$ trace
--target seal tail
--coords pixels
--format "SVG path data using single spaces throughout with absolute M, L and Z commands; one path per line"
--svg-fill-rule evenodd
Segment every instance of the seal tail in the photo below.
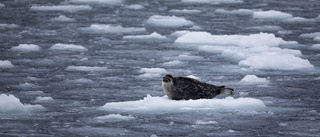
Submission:
M 233 91 L 235 90 L 231 88 L 226 88 L 225 86 L 221 86 L 220 92 L 223 94 L 225 94 L 229 96 L 233 96 L 234 95 Z

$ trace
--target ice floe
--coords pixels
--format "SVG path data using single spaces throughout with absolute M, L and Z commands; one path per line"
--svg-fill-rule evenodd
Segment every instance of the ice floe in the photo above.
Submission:
M 240 82 L 244 84 L 268 84 L 269 82 L 269 80 L 265 78 L 260 78 L 255 75 L 247 75 L 241 79 Z
M 243 15 L 251 15 L 255 12 L 253 10 L 247 9 L 246 9 L 230 10 L 232 11 L 228 10 L 222 9 L 216 9 L 215 12 L 217 13 L 224 14 L 228 14 Z
M 4 4 L 0 3 L 0 8 L 4 8 L 6 6 Z
M 91 33 L 108 34 L 138 34 L 145 33 L 146 31 L 146 29 L 145 28 L 127 27 L 122 27 L 121 25 L 101 24 L 93 24 L 89 27 L 84 27 L 79 29 L 85 33 Z
M 124 4 L 124 0 L 70 0 L 71 3 L 79 3 L 94 4 L 100 4 L 115 5 L 119 5 Z
M 53 98 L 51 97 L 44 97 L 40 96 L 36 98 L 34 102 L 39 103 L 43 103 L 53 101 Z
M 101 71 L 106 71 L 109 69 L 106 67 L 90 66 L 69 66 L 65 69 L 68 71 L 82 71 L 86 72 Z
M 176 10 L 171 10 L 168 12 L 173 13 L 186 14 L 197 14 L 202 12 L 199 10 L 194 10 L 184 9 L 180 10 L 174 9 Z
M 300 35 L 300 37 L 305 38 L 313 38 L 320 37 L 320 32 L 315 32 L 311 33 L 305 33 Z
M 6 60 L 0 60 L 0 70 L 2 68 L 6 69 L 7 68 L 12 68 L 15 66 L 10 62 L 12 61 Z
M 18 44 L 20 45 L 11 48 L 12 51 L 26 52 L 39 51 L 42 49 L 37 45 L 33 44 Z
M 18 98 L 17 99 L 14 95 L 8 94 L 10 95 L 2 94 L 0 96 L 0 114 L 2 113 L 6 114 L 21 113 L 37 111 L 44 110 L 44 109 L 45 108 L 40 105 L 36 105 L 22 104 Z
M 144 73 L 139 76 L 139 77 L 150 78 L 159 77 L 164 74 L 169 73 L 163 68 L 142 68 L 138 71 L 141 73 Z
M 74 12 L 84 10 L 91 10 L 92 8 L 88 5 L 61 5 L 49 6 L 37 5 L 33 5 L 30 9 L 30 10 L 39 11 L 59 11 Z
M 68 44 L 56 43 L 58 44 L 55 44 L 48 49 L 50 50 L 65 51 L 72 51 L 83 52 L 87 51 L 87 48 L 84 47 L 80 45 Z
M 110 115 L 101 116 L 94 118 L 94 121 L 101 123 L 111 122 L 115 122 L 126 121 L 135 120 L 136 118 L 132 116 L 128 115 L 130 116 L 125 116 L 118 114 L 108 114 Z
M 69 18 L 64 15 L 60 15 L 59 17 L 53 18 L 50 20 L 53 21 L 66 22 L 71 22 L 75 21 L 75 19 Z
M 293 15 L 292 15 L 288 13 L 281 12 L 281 11 L 270 10 L 268 11 L 257 11 L 253 13 L 253 18 L 264 19 L 275 20 L 279 20 L 293 18 Z
M 170 66 L 172 67 L 173 66 L 180 66 L 184 64 L 182 61 L 176 60 L 172 60 L 174 61 L 171 61 L 163 63 L 163 66 L 171 67 Z
M 294 41 L 285 41 L 281 38 L 275 37 L 274 34 L 267 33 L 263 33 L 247 35 L 212 35 L 206 32 L 189 32 L 179 37 L 175 40 L 175 44 L 179 46 L 186 47 L 197 47 L 199 50 L 216 53 L 220 53 L 224 57 L 239 61 L 239 65 L 252 69 L 273 70 L 311 70 L 315 67 L 306 59 L 301 58 L 302 54 L 299 50 L 281 48 L 278 46 L 284 45 L 299 44 Z
M 191 26 L 195 24 L 191 21 L 187 20 L 183 17 L 169 16 L 154 15 L 150 17 L 149 18 L 146 22 L 146 25 L 151 26 L 158 27 L 173 28 L 187 26 Z
M 132 4 L 134 5 L 126 5 L 125 8 L 135 10 L 139 10 L 144 8 L 144 6 L 142 5 L 136 4 Z
M 283 20 L 284 22 L 295 23 L 299 23 L 312 22 L 316 20 L 314 19 L 308 19 L 301 17 L 293 17 L 291 18 L 290 18 Z
M 264 26 L 250 27 L 248 29 L 256 30 L 262 32 L 276 32 L 282 30 L 283 28 L 279 26 L 270 25 L 266 25 Z
M 147 40 L 145 39 L 154 40 L 164 40 L 168 39 L 166 37 L 159 34 L 155 32 L 154 32 L 149 35 L 134 35 L 124 36 L 123 39 L 140 40 Z
M 148 96 L 140 100 L 135 101 L 115 102 L 106 103 L 104 106 L 100 107 L 100 109 L 109 111 L 124 112 L 147 113 L 145 112 L 152 113 L 172 113 L 190 111 L 207 111 L 211 112 L 232 111 L 239 111 L 256 110 L 260 110 L 266 108 L 266 105 L 261 100 L 252 98 L 240 98 L 234 99 L 236 98 L 229 97 L 222 99 L 210 99 L 188 100 L 170 100 L 167 96 L 159 97 L 153 97 L 150 95 L 146 95 Z
M 241 3 L 244 1 L 240 0 L 181 0 L 182 2 L 187 3 L 194 3 L 209 4 L 217 4 L 232 3 Z
M 15 28 L 19 27 L 19 25 L 13 24 L 0 24 L 0 28 L 12 28 L 10 29 Z
M 320 50 L 320 44 L 314 44 L 309 48 L 314 49 Z

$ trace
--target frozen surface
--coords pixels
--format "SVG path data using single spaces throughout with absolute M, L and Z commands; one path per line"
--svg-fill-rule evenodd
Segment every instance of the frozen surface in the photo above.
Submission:
M 165 40 L 166 38 L 166 37 L 159 34 L 155 32 L 154 32 L 149 35 L 134 35 L 124 36 L 123 39 L 138 39 L 143 40 L 147 39 L 160 40 Z
M 170 100 L 167 96 L 159 97 L 153 97 L 149 95 L 143 99 L 138 101 L 116 102 L 106 103 L 101 109 L 108 111 L 124 112 L 147 113 L 145 112 L 152 113 L 171 113 L 173 112 L 178 113 L 188 111 L 207 111 L 211 112 L 228 111 L 239 111 L 260 110 L 266 107 L 264 103 L 260 99 L 246 98 L 241 98 L 235 99 L 231 97 L 228 97 L 224 99 L 211 99 L 189 100 L 184 100 L 180 101 Z
M 91 66 L 69 66 L 65 69 L 68 71 L 89 71 L 87 72 L 94 71 L 107 71 L 108 69 L 107 67 L 103 67 Z
M 48 49 L 50 50 L 65 51 L 73 51 L 84 52 L 88 50 L 84 47 L 80 45 L 68 44 L 56 43 L 58 44 L 55 44 Z
M 18 46 L 14 47 L 13 47 L 10 49 L 14 51 L 25 52 L 40 51 L 41 49 L 38 45 L 32 44 L 19 44 Z
M 4 94 L 0 94 L 0 114 L 2 113 L 11 114 L 22 113 L 35 111 L 44 110 L 44 109 L 45 108 L 40 105 L 36 105 L 22 104 L 19 99 L 15 97 L 16 96 L 10 94 L 8 95 Z
M 243 15 L 251 15 L 255 12 L 254 11 L 249 9 L 244 9 L 232 10 L 228 11 L 230 10 L 220 9 L 216 9 L 215 12 L 217 13 L 224 14 L 228 14 Z
M 0 68 L 5 68 L 3 69 L 12 68 L 15 66 L 8 60 L 0 60 Z
M 91 10 L 92 8 L 90 6 L 86 5 L 63 5 L 47 6 L 39 5 L 35 5 L 31 7 L 30 10 L 41 11 L 61 11 L 72 12 Z
M 291 14 L 279 11 L 271 10 L 268 11 L 257 11 L 253 13 L 253 17 L 255 18 L 262 19 L 277 20 L 292 18 L 294 17 Z
M 189 3 L 201 3 L 216 4 L 231 3 L 241 3 L 244 1 L 240 0 L 182 0 L 182 2 Z
M 142 77 L 151 78 L 154 77 L 158 77 L 166 73 L 168 73 L 165 69 L 161 68 L 142 68 L 138 71 L 141 73 L 144 73 L 139 76 Z
M 124 0 L 70 0 L 71 3 L 80 3 L 95 4 L 103 4 L 116 5 L 120 5 L 124 3 Z
M 269 80 L 265 78 L 260 78 L 255 75 L 247 75 L 239 81 L 242 83 L 247 84 L 268 84 L 269 82 Z
M 64 15 L 61 15 L 55 18 L 50 19 L 53 21 L 67 22 L 71 22 L 76 20 L 75 19 L 69 18 Z
M 184 17 L 170 16 L 152 15 L 154 16 L 149 17 L 149 18 L 146 22 L 146 24 L 150 26 L 163 27 L 176 27 L 191 26 L 195 24 L 191 21 L 185 19 Z
M 121 34 L 121 33 L 128 34 L 143 33 L 147 30 L 144 28 L 127 27 L 123 27 L 120 25 L 114 25 L 106 24 L 108 25 L 100 24 L 93 24 L 89 27 L 79 28 L 85 33 L 95 33 L 108 34 L 108 33 Z

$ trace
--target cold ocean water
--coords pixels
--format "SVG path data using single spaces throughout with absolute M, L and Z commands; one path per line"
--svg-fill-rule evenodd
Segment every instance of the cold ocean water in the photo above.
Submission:
M 145 0 L 1 0 L 0 8 L 0 136 L 169 136 L 319 136 L 320 118 L 320 85 L 320 1 L 314 0 Z M 235 89 L 235 95 L 231 97 L 220 95 L 213 99 L 173 101 L 164 96 L 161 85 L 161 79 L 164 74 L 171 74 L 175 76 L 186 76 L 217 85 L 224 85 Z

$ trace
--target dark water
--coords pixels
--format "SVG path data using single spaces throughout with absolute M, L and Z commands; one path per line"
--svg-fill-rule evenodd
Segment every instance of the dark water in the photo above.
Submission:
M 20 99 L 23 104 L 41 105 L 46 109 L 42 111 L 19 113 L 0 113 L 0 136 L 7 136 L 320 136 L 320 107 L 319 80 L 320 50 L 310 46 L 320 42 L 309 38 L 300 37 L 301 34 L 320 32 L 320 22 L 317 18 L 320 14 L 320 2 L 316 0 L 301 1 L 297 0 L 265 1 L 250 0 L 239 3 L 203 4 L 185 3 L 178 0 L 126 1 L 120 5 L 78 3 L 71 3 L 67 0 L 42 1 L 38 0 L 2 0 L 0 8 L 0 24 L 5 24 L 0 27 L 0 60 L 8 60 L 15 66 L 10 68 L 0 68 L 0 94 L 11 94 Z M 174 32 L 183 30 L 194 31 L 190 26 L 165 28 L 147 25 L 146 22 L 151 15 L 175 16 L 182 17 L 193 22 L 195 26 L 199 26 L 201 32 L 208 32 L 215 35 L 243 35 L 256 34 L 260 32 L 272 33 L 286 41 L 296 41 L 300 43 L 290 47 L 283 47 L 302 51 L 302 58 L 307 59 L 315 68 L 311 70 L 263 70 L 241 71 L 238 62 L 224 57 L 217 53 L 212 53 L 192 48 L 182 48 L 174 44 L 175 38 L 169 35 Z M 164 96 L 160 82 L 162 74 L 149 77 L 142 77 L 141 68 L 163 68 L 170 74 L 183 76 L 194 75 L 209 83 L 224 84 L 236 89 L 234 98 L 247 97 L 258 99 L 263 101 L 267 107 L 263 110 L 208 112 L 203 111 L 154 113 L 146 113 L 116 112 L 97 109 L 107 103 L 139 100 L 150 94 L 154 96 Z M 311 20 L 288 22 L 277 20 L 271 20 L 256 19 L 249 15 L 225 14 L 215 12 L 216 9 L 224 9 L 228 11 L 242 9 L 260 10 L 264 11 L 273 10 L 288 13 L 296 17 L 301 17 Z M 82 29 L 93 24 L 108 24 L 119 25 L 123 27 L 146 28 L 141 32 L 120 33 L 90 32 Z M 48 11 L 30 10 L 39 5 L 51 6 L 56 5 L 88 5 L 93 9 L 74 11 Z M 154 32 L 167 36 L 167 40 L 158 40 L 142 39 L 136 41 L 123 39 L 126 35 L 150 34 Z M 268 78 L 268 85 L 243 84 L 239 82 L 245 75 L 255 75 L 261 78 Z M 51 50 L 50 47 L 58 43 L 81 45 L 88 51 L 68 50 Z M 17 51 L 10 49 L 21 44 L 34 44 L 40 46 L 42 50 L 29 52 Z M 99 122 L 95 118 L 113 114 L 135 117 L 133 120 L 116 119 Z M 197 57 L 193 59 L 181 59 L 184 65 L 163 65 L 176 57 L 184 54 Z M 89 66 L 104 70 L 88 71 L 70 70 L 70 66 Z M 255 26 L 280 26 L 282 31 L 251 29 Z M 187 9 L 198 10 L 202 13 L 180 13 L 168 12 L 174 9 Z M 126 8 L 126 5 L 139 4 L 145 8 L 135 10 Z M 68 17 L 72 21 L 59 21 L 53 20 L 61 15 Z M 40 96 L 53 98 L 47 101 L 40 101 L 35 98 Z M 226 97 L 219 95 L 219 100 Z

